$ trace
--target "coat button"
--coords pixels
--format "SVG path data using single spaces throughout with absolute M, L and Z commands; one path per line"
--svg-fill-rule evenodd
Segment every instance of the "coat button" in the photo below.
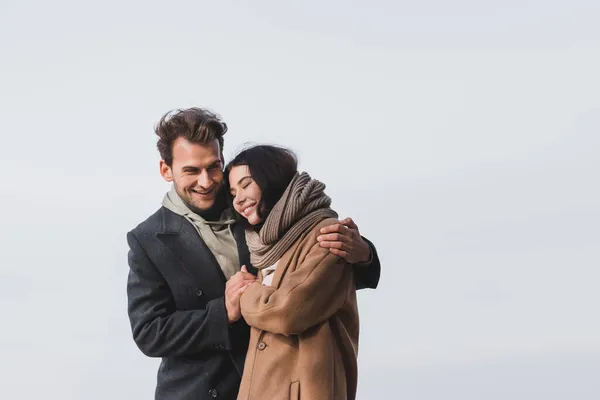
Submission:
M 259 350 L 263 350 L 267 347 L 266 343 L 262 342 L 259 342 L 257 347 L 258 347 Z
M 195 292 L 195 295 L 198 296 L 202 296 L 203 293 L 201 289 L 197 289 Z
M 209 390 L 209 392 L 210 396 L 214 398 L 218 397 L 218 393 L 216 389 L 213 389 Z

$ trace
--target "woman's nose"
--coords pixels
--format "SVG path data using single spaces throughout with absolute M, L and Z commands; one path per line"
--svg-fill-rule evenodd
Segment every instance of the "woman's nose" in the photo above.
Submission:
M 240 192 L 238 192 L 234 200 L 236 205 L 241 205 L 245 199 L 245 196 Z

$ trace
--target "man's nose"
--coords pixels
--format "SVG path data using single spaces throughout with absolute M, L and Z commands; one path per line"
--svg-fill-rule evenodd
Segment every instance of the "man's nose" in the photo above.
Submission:
M 203 188 L 209 189 L 212 185 L 212 181 L 207 171 L 203 170 L 198 176 L 198 184 Z

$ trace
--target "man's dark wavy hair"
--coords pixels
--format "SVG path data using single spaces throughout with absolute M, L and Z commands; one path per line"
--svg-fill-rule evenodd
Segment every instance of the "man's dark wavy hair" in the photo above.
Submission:
M 218 115 L 209 110 L 201 108 L 195 107 L 186 109 L 178 109 L 166 113 L 155 126 L 155 132 L 158 137 L 157 147 L 161 157 L 168 166 L 172 166 L 173 158 L 172 150 L 174 141 L 181 136 L 192 143 L 203 144 L 208 144 L 213 140 L 217 139 L 222 153 L 224 141 L 223 137 L 227 131 L 227 126 Z

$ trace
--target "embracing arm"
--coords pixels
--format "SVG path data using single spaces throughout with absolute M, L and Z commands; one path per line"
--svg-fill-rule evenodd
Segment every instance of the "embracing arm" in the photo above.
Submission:
M 370 288 L 375 289 L 378 284 L 380 276 L 381 268 L 377 252 L 374 245 L 360 234 L 358 227 L 351 218 L 345 218 L 320 229 L 320 234 L 317 239 L 322 247 L 329 249 L 329 251 L 343 258 L 353 266 L 356 287 L 357 289 Z
M 380 278 L 381 266 L 375 246 L 368 240 L 362 236 L 362 238 L 368 245 L 370 249 L 370 257 L 368 261 L 364 263 L 360 263 L 352 264 L 354 275 L 355 284 L 357 290 L 367 288 L 376 289 Z
M 303 261 L 294 271 L 286 275 L 280 287 L 276 288 L 255 283 L 249 286 L 241 298 L 241 305 L 242 315 L 248 324 L 259 329 L 284 335 L 299 334 L 311 327 L 328 319 L 344 305 L 350 290 L 355 290 L 353 286 L 353 277 L 351 267 L 342 259 L 315 243 L 312 247 Z
M 231 348 L 229 337 L 229 328 L 224 296 L 208 302 L 205 309 L 189 310 L 183 311 L 177 310 L 169 286 L 147 255 L 132 232 L 127 235 L 129 247 L 128 260 L 130 268 L 127 285 L 128 311 L 134 341 L 144 354 L 151 357 L 178 356 L 193 354 L 208 350 L 227 350 Z

